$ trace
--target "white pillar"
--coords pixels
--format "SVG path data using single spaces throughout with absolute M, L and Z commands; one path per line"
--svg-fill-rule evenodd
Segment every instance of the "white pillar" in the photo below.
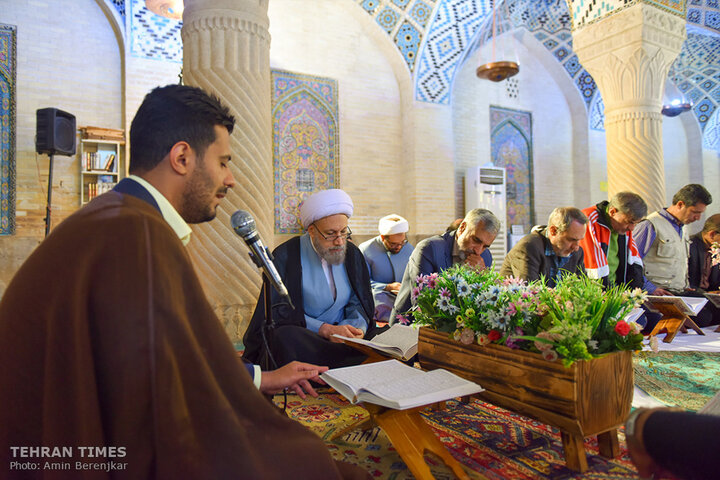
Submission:
M 185 84 L 199 87 L 218 96 L 230 109 L 236 120 L 235 129 L 231 137 L 232 162 L 231 167 L 237 183 L 219 207 L 217 220 L 193 227 L 194 239 L 190 243 L 190 252 L 207 293 L 233 341 L 242 336 L 255 305 L 261 284 L 261 277 L 255 265 L 250 262 L 245 245 L 229 226 L 229 217 L 238 209 L 248 210 L 254 218 L 261 236 L 269 246 L 273 244 L 273 177 L 271 139 L 271 117 L 268 0 L 185 0 L 182 34 L 184 54 L 183 75 Z
M 573 48 L 582 64 L 594 78 L 604 101 L 607 151 L 608 187 L 610 196 L 620 191 L 632 191 L 641 195 L 647 202 L 650 212 L 665 206 L 665 184 L 662 142 L 662 99 L 669 68 L 680 51 L 686 36 L 684 18 L 648 4 L 638 3 L 632 6 L 573 32 Z

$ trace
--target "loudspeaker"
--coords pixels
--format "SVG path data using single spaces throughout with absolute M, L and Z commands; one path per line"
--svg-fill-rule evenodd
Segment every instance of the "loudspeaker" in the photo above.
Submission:
M 52 155 L 57 154 L 70 156 L 76 154 L 76 120 L 74 115 L 55 108 L 43 108 L 36 111 L 37 120 L 36 129 L 36 151 L 41 154 L 46 153 Z

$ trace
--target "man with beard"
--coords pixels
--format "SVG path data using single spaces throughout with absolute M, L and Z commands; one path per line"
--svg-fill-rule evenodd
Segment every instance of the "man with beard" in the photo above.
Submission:
M 380 235 L 360 244 L 359 248 L 363 254 L 368 265 L 375 304 L 375 320 L 381 322 L 387 322 L 396 297 L 401 285 L 402 277 L 409 258 L 413 250 L 413 246 L 408 243 L 407 234 L 409 227 L 407 220 L 395 213 L 381 218 L 378 225 Z
M 351 234 L 348 221 L 353 212 L 353 203 L 348 194 L 338 188 L 318 192 L 306 198 L 300 208 L 300 219 L 306 234 L 291 239 L 278 246 L 273 252 L 275 265 L 289 293 L 294 309 L 272 288 L 271 295 L 271 314 L 275 327 L 267 330 L 269 349 L 277 367 L 296 360 L 324 365 L 334 368 L 359 364 L 367 357 L 344 344 L 335 335 L 370 338 L 376 333 L 373 317 L 374 304 L 367 267 L 363 255 L 357 247 L 347 241 Z M 267 351 L 263 339 L 266 322 L 264 293 L 261 292 L 253 317 L 243 339 L 245 347 L 244 359 L 267 367 L 273 363 L 266 358 Z
M 440 235 L 431 237 L 419 242 L 411 255 L 404 273 L 402 283 L 390 317 L 390 324 L 397 322 L 397 315 L 403 314 L 409 310 L 414 304 L 411 292 L 416 285 L 416 280 L 419 275 L 427 275 L 440 272 L 458 263 L 463 263 L 479 269 L 492 267 L 492 256 L 489 250 L 490 246 L 495 239 L 500 228 L 500 222 L 493 213 L 486 209 L 478 208 L 468 212 L 456 231 L 452 230 Z
M 218 99 L 195 87 L 173 85 L 152 90 L 145 98 L 133 120 L 130 132 L 130 177 L 120 182 L 115 190 L 99 196 L 57 226 L 17 271 L 0 303 L 0 478 L 149 479 L 156 478 L 213 479 L 242 477 L 267 479 L 366 477 L 365 473 L 334 462 L 322 441 L 310 431 L 278 413 L 255 388 L 205 295 L 185 247 L 192 231 L 188 224 L 212 220 L 227 190 L 236 184 L 229 165 L 231 159 L 230 138 L 235 119 Z M 322 368 L 297 363 L 262 377 L 261 388 L 266 393 L 316 378 Z M 61 450 L 69 467 L 56 476 L 40 469 L 18 471 L 15 456 L 41 465 L 49 455 L 40 449 Z M 29 455 L 21 455 L 12 449 L 29 448 Z

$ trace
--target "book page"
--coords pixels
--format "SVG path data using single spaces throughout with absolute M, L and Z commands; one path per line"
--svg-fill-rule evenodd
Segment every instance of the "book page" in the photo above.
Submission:
M 483 390 L 480 386 L 457 376 L 445 370 L 439 369 L 428 372 L 424 372 L 421 377 L 413 376 L 407 376 L 387 382 L 383 377 L 382 382 L 378 382 L 362 389 L 382 399 L 397 402 L 399 409 L 425 405 L 461 396 L 477 393 Z M 359 398 L 364 398 L 365 392 L 360 391 Z M 372 397 L 367 399 L 372 402 Z
M 368 346 L 398 358 L 406 360 L 413 356 L 417 351 L 419 330 L 409 326 L 395 324 L 388 330 L 376 336 L 372 340 L 368 340 L 357 338 L 352 338 L 335 334 L 334 336 L 343 340 L 357 343 Z
M 396 360 L 388 360 L 386 361 L 373 363 L 341 368 L 331 369 L 321 374 L 321 378 L 329 377 L 340 381 L 353 387 L 353 390 L 358 391 L 380 380 L 384 382 L 393 382 L 412 375 L 423 375 L 423 371 L 406 365 Z
M 389 346 L 395 346 L 401 349 L 402 352 L 406 352 L 418 344 L 419 330 L 410 326 L 395 324 L 388 330 L 376 336 L 372 340 L 373 343 L 381 344 Z
M 680 297 L 686 304 L 694 313 L 696 316 L 705 305 L 708 301 L 708 299 L 703 297 Z
M 682 313 L 691 316 L 695 316 L 707 302 L 707 298 L 701 297 L 668 296 L 659 296 L 647 295 L 647 301 L 652 304 L 672 304 L 678 308 Z

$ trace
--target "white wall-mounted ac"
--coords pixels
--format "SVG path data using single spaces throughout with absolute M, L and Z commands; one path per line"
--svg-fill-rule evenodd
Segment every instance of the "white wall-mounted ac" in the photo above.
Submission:
M 477 208 L 483 208 L 489 210 L 500 220 L 501 226 L 497 236 L 490 248 L 496 271 L 500 268 L 507 252 L 506 180 L 505 168 L 493 166 L 489 165 L 472 167 L 467 169 L 465 179 L 465 212 Z

